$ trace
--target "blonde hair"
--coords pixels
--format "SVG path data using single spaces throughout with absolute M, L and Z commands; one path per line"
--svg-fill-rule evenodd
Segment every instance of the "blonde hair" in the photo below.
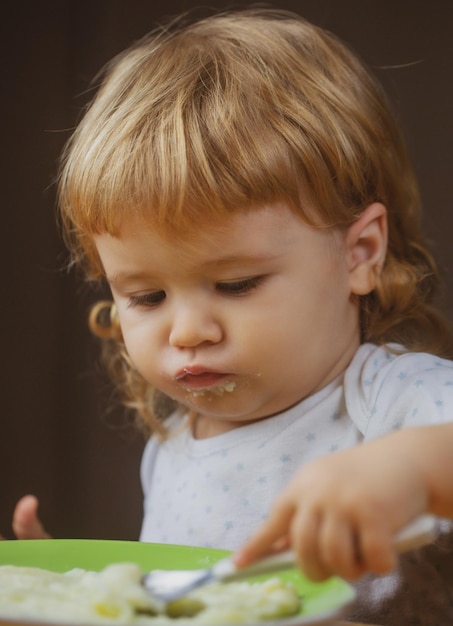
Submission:
M 180 19 L 155 31 L 115 59 L 105 69 L 99 91 L 68 144 L 62 162 L 59 197 L 63 227 L 75 262 L 81 264 L 91 278 L 102 279 L 102 268 L 92 239 L 96 233 L 118 234 L 124 221 L 138 215 L 158 230 L 179 233 L 198 228 L 210 216 L 248 210 L 272 201 L 283 201 L 308 222 L 323 228 L 344 228 L 354 222 L 371 202 L 380 201 L 387 207 L 389 226 L 388 254 L 375 291 L 361 299 L 362 339 L 379 343 L 400 342 L 409 350 L 425 350 L 444 355 L 453 355 L 451 333 L 433 304 L 438 278 L 436 267 L 420 233 L 420 197 L 400 132 L 379 85 L 353 53 L 333 35 L 288 12 L 265 9 L 251 9 L 222 13 L 193 22 Z M 125 393 L 148 421 L 153 413 L 147 384 L 125 359 L 120 331 L 110 333 L 115 352 Z

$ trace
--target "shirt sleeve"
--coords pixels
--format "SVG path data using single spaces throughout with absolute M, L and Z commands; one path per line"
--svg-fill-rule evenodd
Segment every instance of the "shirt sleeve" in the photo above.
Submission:
M 371 439 L 402 428 L 416 426 L 445 423 L 453 420 L 453 362 L 425 353 L 401 353 L 396 346 L 388 348 L 365 344 L 359 351 L 345 374 L 345 397 L 349 414 L 366 439 Z

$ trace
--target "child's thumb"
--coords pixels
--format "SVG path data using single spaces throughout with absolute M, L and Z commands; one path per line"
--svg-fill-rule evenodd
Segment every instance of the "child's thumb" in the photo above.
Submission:
M 13 516 L 12 526 L 15 536 L 19 539 L 49 539 L 50 535 L 45 530 L 38 516 L 37 512 L 39 503 L 36 497 L 32 495 L 28 495 L 21 498 L 16 505 Z

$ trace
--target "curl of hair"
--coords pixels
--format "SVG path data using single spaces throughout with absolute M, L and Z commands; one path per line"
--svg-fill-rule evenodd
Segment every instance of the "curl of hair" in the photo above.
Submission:
M 391 252 L 387 255 L 385 271 L 376 278 L 376 289 L 361 300 L 362 332 L 363 340 L 378 344 L 389 343 L 397 343 L 412 351 L 426 351 L 448 358 L 453 357 L 453 345 L 450 325 L 436 305 L 439 281 L 436 264 L 433 258 L 424 247 L 413 244 L 414 256 L 418 257 L 418 262 L 410 262 L 403 259 L 395 260 Z

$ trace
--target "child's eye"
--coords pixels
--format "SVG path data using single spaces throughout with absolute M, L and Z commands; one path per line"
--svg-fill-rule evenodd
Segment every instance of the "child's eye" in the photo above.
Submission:
M 259 286 L 264 280 L 265 276 L 256 276 L 254 277 L 246 278 L 238 280 L 226 282 L 220 282 L 216 284 L 216 289 L 220 292 L 225 294 L 236 295 L 240 295 L 245 294 L 251 291 Z
M 128 307 L 146 307 L 150 308 L 154 307 L 158 305 L 165 300 L 166 295 L 164 291 L 161 290 L 140 295 L 134 295 L 129 297 Z

